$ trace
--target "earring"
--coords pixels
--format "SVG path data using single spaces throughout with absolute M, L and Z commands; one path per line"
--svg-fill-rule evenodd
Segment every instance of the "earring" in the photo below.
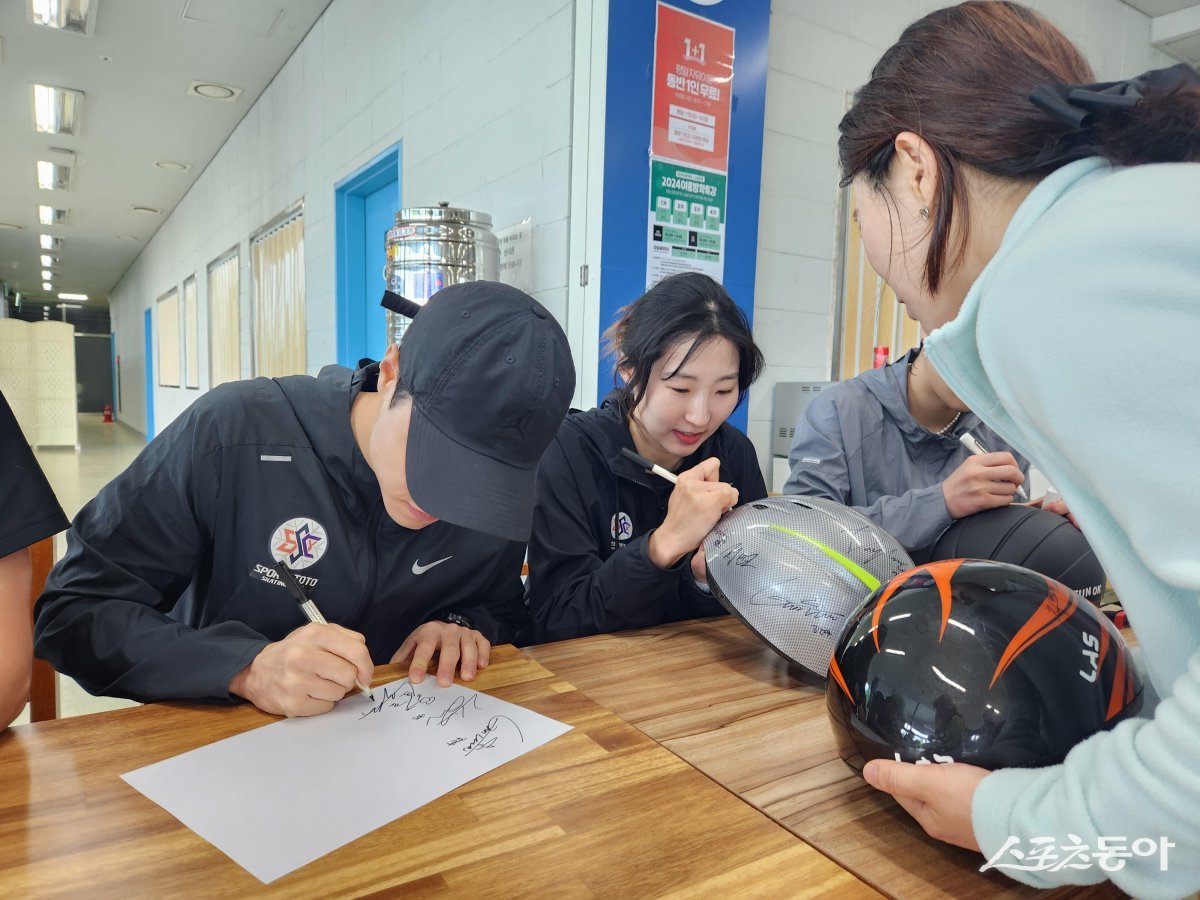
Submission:
M 922 207 L 919 211 L 919 215 L 922 220 L 929 220 L 929 209 L 926 207 Z

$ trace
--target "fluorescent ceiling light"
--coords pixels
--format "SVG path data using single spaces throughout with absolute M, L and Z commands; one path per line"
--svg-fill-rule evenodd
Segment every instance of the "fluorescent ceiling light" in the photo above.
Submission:
M 88 295 L 80 293 L 60 293 L 57 295 L 60 300 L 69 300 L 88 301 Z M 65 305 L 64 303 L 59 305 Z
M 42 286 L 44 290 L 49 291 L 53 290 L 53 285 L 49 282 L 43 282 Z
M 72 167 L 53 163 L 45 160 L 38 160 L 37 167 L 38 187 L 44 190 L 69 190 Z
M 50 255 L 46 254 L 42 254 L 40 257 L 41 265 L 48 267 L 54 264 L 54 260 Z
M 39 237 L 40 246 L 42 250 L 57 250 L 61 249 L 63 239 L 42 233 Z
M 53 272 L 48 269 L 43 269 L 41 272 L 41 277 L 46 280 L 50 280 L 53 276 Z
M 30 0 L 31 17 L 34 24 L 82 34 L 90 34 L 92 30 L 92 13 L 95 7 L 91 0 Z
M 41 225 L 59 225 L 64 224 L 68 210 L 64 209 L 60 209 L 47 205 L 38 205 L 39 221 Z
M 35 129 L 40 133 L 77 135 L 84 97 L 82 91 L 38 84 L 32 85 Z

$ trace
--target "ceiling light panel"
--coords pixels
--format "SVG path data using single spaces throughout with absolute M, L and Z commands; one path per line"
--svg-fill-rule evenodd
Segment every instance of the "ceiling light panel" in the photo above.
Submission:
M 233 29 L 264 38 L 269 36 L 284 15 L 285 11 L 282 4 L 277 5 L 261 0 L 255 3 L 248 3 L 243 0 L 185 0 L 180 18 L 185 21 Z
M 60 300 L 69 300 L 88 301 L 88 295 L 80 293 L 60 293 L 57 295 Z
M 48 269 L 43 269 L 41 272 L 41 278 L 48 280 L 53 277 L 53 272 Z
M 48 254 L 42 254 L 40 257 L 40 262 L 42 266 L 48 267 L 54 264 L 55 260 Z
M 92 34 L 94 26 L 94 14 L 95 4 L 94 0 L 29 0 L 30 19 L 34 24 L 80 34 Z
M 49 291 L 53 290 L 53 285 L 49 282 L 43 282 L 42 286 L 43 290 Z
M 40 159 L 37 163 L 37 177 L 39 189 L 48 190 L 68 190 L 70 186 L 72 167 L 57 164 Z
M 85 93 L 77 90 L 34 83 L 32 87 L 32 100 L 35 130 L 40 133 L 78 135 Z
M 62 242 L 61 238 L 45 234 L 41 234 L 39 237 L 40 246 L 42 250 L 51 251 L 56 251 L 61 250 Z

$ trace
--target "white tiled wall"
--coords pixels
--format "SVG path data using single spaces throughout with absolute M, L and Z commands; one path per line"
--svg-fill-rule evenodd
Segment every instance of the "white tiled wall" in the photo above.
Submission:
M 249 374 L 250 273 L 247 241 L 250 234 L 298 199 L 304 199 L 308 360 L 310 373 L 335 360 L 334 184 L 397 142 L 402 141 L 402 203 L 407 206 L 433 205 L 442 200 L 490 213 L 499 228 L 531 216 L 533 223 L 534 294 L 563 321 L 566 311 L 573 28 L 573 0 L 527 0 L 499 3 L 476 0 L 334 0 L 147 248 L 122 279 L 111 297 L 113 326 L 122 360 L 124 421 L 145 427 L 142 313 L 163 291 L 197 273 L 201 312 L 201 386 L 208 386 L 206 266 L 230 247 L 240 243 L 244 374 Z M 160 430 L 196 398 L 198 392 L 158 387 L 155 396 L 156 429 Z
M 750 394 L 749 431 L 768 479 L 773 386 L 776 382 L 829 379 L 832 359 L 832 325 L 836 286 L 835 257 L 835 208 L 838 201 L 837 128 L 848 94 L 866 81 L 872 66 L 908 23 L 933 9 L 952 4 L 925 0 L 773 0 L 770 32 L 754 333 L 767 358 L 767 369 Z M 1035 0 L 1031 2 L 1083 49 L 1101 80 L 1128 76 L 1175 62 L 1151 47 L 1149 18 L 1118 0 Z

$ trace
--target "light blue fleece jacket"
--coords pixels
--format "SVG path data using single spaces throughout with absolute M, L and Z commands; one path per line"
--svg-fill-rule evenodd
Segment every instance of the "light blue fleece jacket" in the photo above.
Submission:
M 1040 887 L 1111 880 L 1136 897 L 1178 897 L 1200 890 L 1200 163 L 1115 168 L 1097 158 L 1067 165 L 1040 182 L 1016 211 L 999 250 L 970 289 L 958 316 L 929 337 L 926 351 L 951 388 L 983 419 L 1024 455 L 1037 461 L 1068 503 L 1109 575 L 1138 637 L 1149 690 L 1163 699 L 1140 716 L 1078 744 L 1061 765 L 1036 770 L 1004 769 L 985 777 L 975 794 L 972 811 L 975 835 L 989 860 L 1012 835 L 1027 854 L 1033 837 L 1050 836 L 1059 848 L 1075 837 L 1094 850 L 1099 836 L 1171 840 L 1167 872 L 1161 872 L 1159 855 L 1131 858 L 1111 876 L 1099 867 L 1032 873 L 1004 870 L 1019 880 Z

